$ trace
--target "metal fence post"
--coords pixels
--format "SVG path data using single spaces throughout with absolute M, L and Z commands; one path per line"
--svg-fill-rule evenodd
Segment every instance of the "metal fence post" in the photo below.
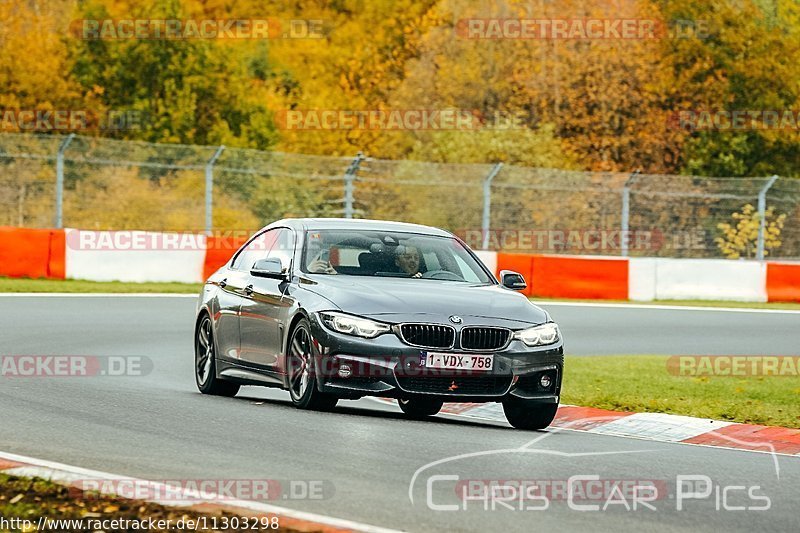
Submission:
M 61 143 L 57 152 L 56 167 L 56 202 L 55 225 L 57 229 L 63 228 L 63 201 L 64 179 L 64 153 L 76 135 L 72 133 Z
M 633 182 L 640 172 L 638 169 L 632 173 L 626 181 L 622 190 L 622 202 L 621 225 L 621 234 L 620 238 L 621 254 L 624 258 L 628 256 L 628 240 L 630 212 L 630 189 Z
M 364 157 L 362 152 L 358 152 L 356 156 L 350 164 L 344 174 L 344 182 L 345 188 L 344 195 L 344 216 L 348 219 L 352 219 L 354 215 L 354 182 L 361 163 L 363 161 Z
M 497 162 L 483 181 L 483 203 L 482 226 L 482 243 L 481 247 L 483 250 L 487 250 L 489 245 L 489 236 L 491 221 L 491 184 L 493 180 L 499 173 L 503 167 L 503 163 L 498 163 Z
M 759 224 L 757 242 L 757 260 L 764 260 L 765 244 L 766 214 L 766 194 L 778 178 L 778 175 L 773 175 L 759 192 L 758 199 L 758 208 Z
M 217 148 L 215 153 L 205 166 L 205 231 L 207 235 L 210 235 L 213 227 L 213 167 L 225 148 L 226 146 L 222 145 Z

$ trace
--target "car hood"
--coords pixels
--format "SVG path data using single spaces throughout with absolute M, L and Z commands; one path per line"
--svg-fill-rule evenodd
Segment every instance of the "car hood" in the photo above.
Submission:
M 523 295 L 496 285 L 483 285 L 448 281 L 382 278 L 361 278 L 353 276 L 313 276 L 313 283 L 304 284 L 304 288 L 320 295 L 333 303 L 345 312 L 392 323 L 415 321 L 447 323 L 450 316 L 457 315 L 463 319 L 463 324 L 500 325 L 514 329 L 547 322 L 550 318 L 545 311 L 534 305 Z

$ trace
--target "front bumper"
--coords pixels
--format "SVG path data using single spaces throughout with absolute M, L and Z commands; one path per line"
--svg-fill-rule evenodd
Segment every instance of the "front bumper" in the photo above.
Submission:
M 452 402 L 466 401 L 475 402 L 497 401 L 509 396 L 540 401 L 544 403 L 558 403 L 563 372 L 563 340 L 546 347 L 532 348 L 517 340 L 512 340 L 506 348 L 491 352 L 474 352 L 462 350 L 432 349 L 437 352 L 468 353 L 490 353 L 494 355 L 494 367 L 489 371 L 455 371 L 423 368 L 419 363 L 427 350 L 406 345 L 392 332 L 373 339 L 367 339 L 333 332 L 320 323 L 315 315 L 311 321 L 314 341 L 319 354 L 317 360 L 317 380 L 321 391 L 349 398 L 372 396 L 403 398 L 418 396 L 438 397 Z M 540 380 L 545 373 L 550 379 L 549 386 L 543 387 Z

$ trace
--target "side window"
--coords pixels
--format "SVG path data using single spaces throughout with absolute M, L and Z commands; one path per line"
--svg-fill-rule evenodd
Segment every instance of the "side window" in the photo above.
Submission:
M 238 254 L 234 260 L 232 268 L 238 270 L 249 270 L 257 260 L 265 258 L 277 239 L 280 229 L 273 229 L 262 233 L 256 237 L 243 249 Z
M 274 243 L 271 247 L 266 257 L 275 258 L 280 258 L 284 270 L 288 269 L 294 255 L 295 243 L 295 238 L 293 230 L 282 228 L 278 230 Z

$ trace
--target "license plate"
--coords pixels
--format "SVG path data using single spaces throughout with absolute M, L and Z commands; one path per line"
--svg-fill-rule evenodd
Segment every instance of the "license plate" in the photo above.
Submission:
M 427 352 L 423 367 L 428 368 L 450 370 L 492 371 L 493 366 L 494 354 L 459 354 L 449 353 Z

